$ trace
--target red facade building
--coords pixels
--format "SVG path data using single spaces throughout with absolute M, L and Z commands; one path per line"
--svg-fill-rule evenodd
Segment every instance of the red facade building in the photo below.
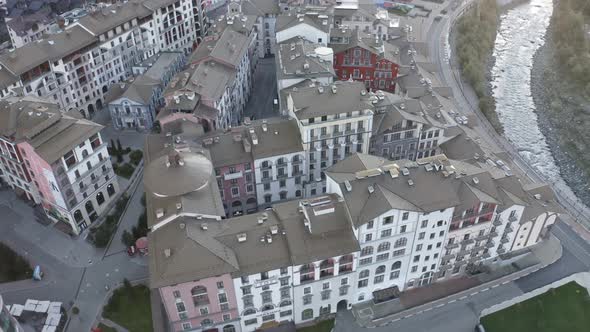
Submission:
M 389 43 L 369 35 L 365 35 L 355 30 L 351 30 L 348 34 L 335 39 L 331 39 L 330 47 L 334 49 L 334 69 L 337 76 L 340 80 L 346 80 L 350 79 L 365 82 L 367 89 L 378 90 L 382 90 L 391 92 L 395 92 L 395 80 L 398 74 L 400 59 L 398 47 Z

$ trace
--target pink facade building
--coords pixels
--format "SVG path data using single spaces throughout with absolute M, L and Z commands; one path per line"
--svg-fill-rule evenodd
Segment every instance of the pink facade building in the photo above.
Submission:
M 173 331 L 180 331 L 189 330 L 196 327 L 201 327 L 207 330 L 230 332 L 235 332 L 240 323 L 234 324 L 239 317 L 235 293 L 232 279 L 229 274 L 224 274 L 217 277 L 204 278 L 198 281 L 184 283 L 172 286 L 163 287 L 159 289 L 163 304 L 173 329 Z M 212 328 L 216 321 L 221 323 L 218 328 Z
M 252 151 L 252 146 L 246 135 L 246 127 L 239 127 L 227 132 L 216 131 L 206 136 L 203 140 L 203 145 L 210 150 L 212 161 L 221 198 L 223 202 L 227 217 L 250 213 L 257 211 L 257 204 L 256 187 Z
M 78 114 L 62 113 L 57 105 L 34 97 L 26 97 L 21 99 L 11 98 L 0 102 L 0 178 L 24 197 L 42 206 L 48 217 L 57 222 L 63 222 L 71 226 L 72 232 L 76 234 L 87 227 L 103 213 L 118 191 L 118 184 L 112 168 L 106 144 L 99 135 L 102 126 L 80 118 Z

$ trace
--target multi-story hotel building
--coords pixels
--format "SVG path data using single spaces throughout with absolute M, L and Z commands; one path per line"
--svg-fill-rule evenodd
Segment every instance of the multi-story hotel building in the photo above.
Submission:
M 58 103 L 65 110 L 77 110 L 87 117 L 103 107 L 105 94 L 111 84 L 122 81 L 132 74 L 132 66 L 163 50 L 190 52 L 196 37 L 194 17 L 201 11 L 194 7 L 192 0 L 134 0 L 125 3 L 97 9 L 65 28 L 63 32 L 51 35 L 44 39 L 27 44 L 0 57 L 0 98 L 10 95 L 33 95 L 47 97 Z
M 98 218 L 116 196 L 119 188 L 112 167 L 106 144 L 99 135 L 102 126 L 80 118 L 77 113 L 62 113 L 57 105 L 30 96 L 20 99 L 11 97 L 0 101 L 0 149 L 2 153 L 0 167 L 4 181 L 17 191 L 22 191 L 27 198 L 42 205 L 47 215 L 55 221 L 61 221 L 71 226 L 73 232 L 77 234 Z
M 373 103 L 379 100 L 366 92 L 363 82 L 338 81 L 329 86 L 322 86 L 295 88 L 289 89 L 286 101 L 286 110 L 290 116 L 296 120 L 307 157 L 309 170 L 305 193 L 312 196 L 325 192 L 325 169 L 356 152 L 368 153 L 373 121 Z

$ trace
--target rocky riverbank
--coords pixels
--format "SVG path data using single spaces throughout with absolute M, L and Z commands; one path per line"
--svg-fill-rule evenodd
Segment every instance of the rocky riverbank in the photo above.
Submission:
M 554 55 L 553 28 L 556 23 L 552 22 L 547 30 L 545 43 L 534 55 L 531 73 L 531 90 L 537 113 L 539 127 L 546 139 L 553 156 L 560 168 L 561 176 L 575 193 L 586 205 L 590 204 L 590 156 L 589 152 L 590 144 L 590 101 L 583 99 L 567 82 L 567 78 L 561 76 Z

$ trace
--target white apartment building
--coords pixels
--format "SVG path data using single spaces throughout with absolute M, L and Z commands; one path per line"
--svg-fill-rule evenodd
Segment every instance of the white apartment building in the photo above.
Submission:
M 510 250 L 518 250 L 538 243 L 555 219 L 557 208 L 547 187 L 525 188 L 513 177 L 492 177 L 491 173 L 497 174 L 497 170 L 482 168 L 458 161 L 450 161 L 443 155 L 419 160 L 415 162 L 401 161 L 394 163 L 379 157 L 358 154 L 336 164 L 328 170 L 327 191 L 343 196 L 352 218 L 354 230 L 361 247 L 357 270 L 356 302 L 372 299 L 378 302 L 386 299 L 405 289 L 426 285 L 441 279 L 456 276 L 476 268 L 483 262 L 490 262 Z M 543 205 L 547 208 L 542 211 L 536 208 Z
M 329 86 L 322 86 L 295 88 L 287 89 L 286 106 L 285 112 L 291 117 L 297 120 L 303 145 L 306 152 L 309 169 L 306 191 L 307 195 L 312 196 L 326 192 L 325 187 L 325 169 L 356 152 L 363 153 L 368 153 L 373 121 L 373 106 L 372 101 L 364 88 L 364 84 L 360 82 L 339 81 Z
M 252 153 L 254 163 L 257 199 L 259 208 L 268 208 L 273 203 L 303 197 L 303 184 L 306 179 L 307 171 L 306 155 L 301 143 L 299 129 L 294 120 L 264 121 L 262 124 L 253 128 L 254 132 L 250 131 L 250 136 L 255 135 L 256 144 L 253 144 Z
M 95 10 L 75 23 L 68 26 L 63 32 L 54 34 L 43 40 L 28 44 L 1 57 L 0 83 L 0 97 L 11 95 L 35 95 L 49 98 L 58 103 L 65 110 L 77 110 L 87 117 L 102 108 L 104 104 L 104 96 L 110 85 L 125 80 L 132 72 L 133 65 L 163 50 L 181 50 L 186 53 L 190 52 L 195 36 L 192 1 L 188 0 L 171 1 L 167 0 L 136 0 Z
M 316 11 L 310 11 L 305 13 L 290 13 L 281 15 L 277 17 L 275 28 L 276 32 L 276 43 L 278 44 L 295 37 L 302 37 L 310 42 L 319 44 L 326 47 L 329 41 L 329 36 L 332 24 L 332 17 L 327 13 L 320 13 Z
M 20 16 L 12 18 L 8 17 L 6 19 L 6 26 L 11 42 L 12 48 L 18 48 L 23 46 L 28 43 L 41 39 L 43 35 L 50 32 L 50 29 L 55 22 L 51 10 L 41 10 L 33 14 Z

